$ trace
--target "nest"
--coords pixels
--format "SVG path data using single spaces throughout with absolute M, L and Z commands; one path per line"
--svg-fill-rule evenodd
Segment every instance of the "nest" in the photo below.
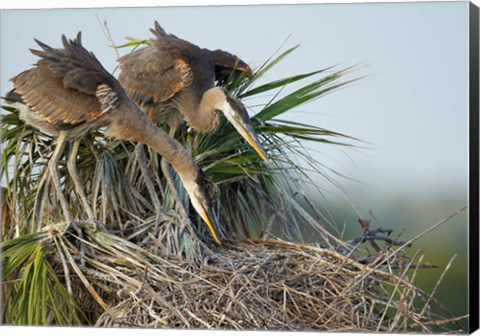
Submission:
M 221 247 L 206 251 L 200 263 L 166 253 L 155 239 L 143 247 L 106 232 L 85 230 L 83 239 L 88 253 L 81 252 L 73 239 L 56 234 L 53 229 L 50 236 L 61 248 L 50 257 L 59 266 L 64 259 L 71 263 L 64 263 L 67 287 L 72 291 L 82 311 L 95 326 L 112 327 L 134 327 L 301 331 L 299 330 L 376 332 L 430 332 L 444 330 L 461 329 L 456 323 L 459 318 L 452 317 L 435 298 L 412 284 L 420 268 L 433 267 L 423 262 L 421 254 L 408 257 L 405 252 L 408 242 L 394 249 L 391 242 L 372 254 L 361 248 L 365 238 L 356 245 L 342 244 L 325 248 L 301 245 L 278 240 L 247 240 L 235 243 L 226 243 Z

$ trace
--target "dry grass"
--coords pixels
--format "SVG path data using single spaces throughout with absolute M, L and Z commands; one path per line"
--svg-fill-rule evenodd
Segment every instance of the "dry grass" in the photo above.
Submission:
M 91 324 L 107 327 L 142 327 L 232 329 L 243 330 L 292 330 L 407 332 L 428 332 L 444 330 L 462 330 L 454 323 L 462 318 L 454 318 L 429 294 L 416 287 L 413 283 L 419 272 L 429 272 L 419 269 L 433 267 L 423 261 L 420 252 L 411 257 L 406 255 L 407 242 L 398 247 L 386 244 L 377 252 L 367 253 L 361 244 L 355 246 L 344 244 L 322 248 L 295 244 L 279 240 L 247 240 L 235 243 L 231 242 L 212 250 L 203 247 L 203 260 L 190 260 L 168 253 L 161 242 L 152 238 L 143 247 L 106 232 L 92 232 L 87 226 L 84 231 L 84 243 L 88 246 L 86 255 L 82 255 L 72 237 L 59 235 L 59 226 L 47 228 L 49 235 L 45 242 L 58 247 L 50 252 L 51 263 L 59 265 L 65 260 L 63 272 L 69 275 L 64 280 Z

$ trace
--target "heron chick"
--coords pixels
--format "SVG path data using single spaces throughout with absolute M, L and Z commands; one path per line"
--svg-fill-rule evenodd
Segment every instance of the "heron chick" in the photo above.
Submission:
M 30 50 L 41 59 L 34 66 L 11 79 L 15 87 L 7 96 L 8 104 L 19 109 L 21 119 L 32 126 L 52 135 L 58 136 L 57 144 L 48 166 L 65 216 L 69 224 L 73 224 L 65 197 L 61 191 L 58 167 L 58 163 L 66 143 L 73 140 L 74 144 L 68 160 L 68 171 L 74 183 L 76 191 L 91 218 L 95 216 L 86 199 L 75 163 L 79 142 L 88 132 L 104 126 L 106 136 L 122 140 L 137 142 L 149 146 L 171 164 L 178 174 L 188 194 L 194 208 L 206 223 L 215 241 L 220 244 L 214 225 L 214 220 L 210 210 L 217 197 L 217 187 L 196 164 L 190 153 L 178 142 L 155 125 L 126 94 L 118 81 L 103 67 L 94 54 L 84 48 L 81 41 L 81 31 L 76 38 L 69 40 L 62 34 L 63 48 L 55 49 L 35 39 L 42 50 Z
M 121 71 L 119 75 L 119 80 L 129 96 L 133 100 L 156 122 L 167 122 L 174 131 L 183 118 L 193 130 L 202 133 L 212 133 L 219 127 L 221 114 L 225 115 L 227 119 L 241 135 L 255 150 L 264 161 L 268 162 L 267 154 L 263 148 L 253 127 L 246 109 L 242 103 L 226 90 L 215 86 L 215 81 L 227 75 L 243 73 L 251 77 L 251 68 L 236 56 L 221 50 L 215 50 L 203 49 L 187 41 L 166 33 L 159 23 L 155 21 L 155 28 L 151 30 L 155 37 L 152 41 L 152 45 L 138 49 L 118 59 Z

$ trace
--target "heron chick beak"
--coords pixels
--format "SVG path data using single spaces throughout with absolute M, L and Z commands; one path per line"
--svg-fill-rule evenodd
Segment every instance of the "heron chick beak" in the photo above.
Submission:
M 184 186 L 189 196 L 192 206 L 206 224 L 217 245 L 221 245 L 221 243 L 214 226 L 216 221 L 211 210 L 218 197 L 218 188 L 201 169 L 198 169 L 196 173 L 185 176 L 180 175 Z
M 266 164 L 270 163 L 266 153 L 261 145 L 255 132 L 252 126 L 248 125 L 247 127 L 243 127 L 243 124 L 241 129 L 240 129 L 236 127 L 239 132 L 242 136 L 254 149 Z
M 237 131 L 255 150 L 262 159 L 267 163 L 269 163 L 269 160 L 265 151 L 262 147 L 257 135 L 252 125 L 247 111 L 243 104 L 239 100 L 235 98 L 225 91 L 225 95 L 226 99 L 222 104 L 222 106 L 218 109 L 223 112 L 228 121 L 232 124 Z
M 244 118 L 238 118 L 232 117 L 228 114 L 225 114 L 227 118 L 237 131 L 250 145 L 267 164 L 270 163 L 266 153 L 263 148 L 253 127 L 248 118 L 248 115 L 245 110 L 246 117 L 242 115 Z
M 201 217 L 207 225 L 213 237 L 218 245 L 222 245 L 220 241 L 213 225 L 214 221 L 213 217 L 209 208 L 199 207 L 201 208 L 197 209 L 198 212 Z

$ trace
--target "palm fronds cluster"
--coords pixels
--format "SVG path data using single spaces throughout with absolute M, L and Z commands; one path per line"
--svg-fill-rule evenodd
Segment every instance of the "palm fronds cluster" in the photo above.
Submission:
M 328 68 L 256 85 L 264 75 L 297 48 L 291 48 L 260 66 L 251 78 L 240 76 L 223 79 L 219 84 L 235 94 L 248 105 L 248 99 L 264 95 L 273 96 L 252 118 L 254 126 L 273 164 L 267 166 L 224 120 L 215 134 L 197 134 L 184 126 L 177 131 L 176 136 L 221 190 L 216 209 L 224 244 L 221 248 L 208 244 L 210 238 L 193 211 L 189 211 L 188 198 L 175 174 L 162 171 L 161 160 L 152 150 L 146 153 L 149 172 L 163 208 L 156 212 L 134 152 L 134 144 L 105 138 L 101 129 L 83 139 L 79 148 L 77 163 L 88 199 L 99 221 L 107 224 L 107 231 L 96 230 L 85 224 L 80 236 L 73 232 L 61 235 L 65 227 L 53 187 L 48 178 L 47 162 L 52 153 L 53 138 L 22 123 L 15 109 L 4 107 L 2 130 L 3 147 L 0 173 L 5 182 L 2 200 L 2 295 L 2 320 L 6 324 L 128 326 L 294 330 L 313 329 L 343 331 L 431 331 L 436 327 L 456 322 L 432 311 L 430 305 L 435 304 L 443 309 L 431 296 L 417 288 L 405 277 L 411 268 L 417 273 L 418 256 L 407 257 L 404 246 L 391 257 L 392 245 L 387 243 L 372 262 L 355 247 L 341 241 L 332 231 L 327 217 L 321 215 L 310 200 L 305 206 L 303 191 L 313 187 L 321 189 L 321 183 L 311 178 L 312 174 L 330 179 L 320 163 L 303 147 L 304 140 L 327 145 L 350 146 L 354 138 L 315 126 L 281 119 L 282 115 L 357 80 L 347 78 L 354 67 L 337 71 Z M 74 218 L 86 218 L 67 173 L 66 158 L 60 160 L 61 183 Z M 318 247 L 299 245 L 312 231 L 319 237 Z M 132 39 L 126 45 L 137 45 L 145 42 Z M 288 90 L 306 80 L 310 81 L 299 88 Z M 299 161 L 306 163 L 307 168 L 299 166 Z
M 304 189 L 303 185 L 314 185 L 307 170 L 301 169 L 292 158 L 303 158 L 318 173 L 323 173 L 304 149 L 300 140 L 308 140 L 326 144 L 349 145 L 345 140 L 354 140 L 345 135 L 313 126 L 278 119 L 281 115 L 300 105 L 313 100 L 353 81 L 342 79 L 350 69 L 338 71 L 326 69 L 282 79 L 254 87 L 255 83 L 269 70 L 296 48 L 291 48 L 275 58 L 264 63 L 251 79 L 241 76 L 223 80 L 220 84 L 248 103 L 247 98 L 278 91 L 301 80 L 316 76 L 320 78 L 282 97 L 276 96 L 253 117 L 254 126 L 273 162 L 271 166 L 266 166 L 225 120 L 215 134 L 201 134 L 189 131 L 185 125 L 176 133 L 176 138 L 191 151 L 197 162 L 220 188 L 220 199 L 216 207 L 224 237 L 240 238 L 245 237 L 256 237 L 265 231 L 266 223 L 271 222 L 278 235 L 297 241 L 301 240 L 302 224 L 306 222 L 314 226 L 322 234 L 324 227 L 315 223 L 292 196 L 298 190 Z M 165 179 L 158 156 L 154 151 L 147 152 L 150 174 L 155 183 L 163 209 L 161 214 L 155 214 L 153 201 L 149 195 L 134 152 L 134 144 L 106 139 L 101 130 L 87 136 L 81 143 L 77 163 L 89 201 L 101 222 L 106 223 L 124 237 L 140 236 L 151 229 L 163 231 L 151 233 L 170 241 L 167 245 L 172 252 L 178 252 L 179 236 L 170 231 L 184 230 L 187 225 L 168 225 L 180 222 L 188 222 L 189 218 L 177 207 L 180 202 L 188 210 L 188 199 L 173 171 Z M 3 131 L 4 146 L 1 173 L 7 180 L 5 203 L 11 205 L 7 237 L 39 231 L 38 223 L 58 222 L 62 220 L 55 197 L 54 189 L 48 181 L 47 159 L 51 156 L 54 138 L 25 124 L 19 118 L 17 111 L 8 107 L 3 107 L 7 113 L 3 117 Z M 74 216 L 79 220 L 86 217 L 74 192 L 74 187 L 71 179 L 63 178 L 62 183 Z M 59 168 L 62 175 L 66 176 L 66 159 L 64 156 Z

